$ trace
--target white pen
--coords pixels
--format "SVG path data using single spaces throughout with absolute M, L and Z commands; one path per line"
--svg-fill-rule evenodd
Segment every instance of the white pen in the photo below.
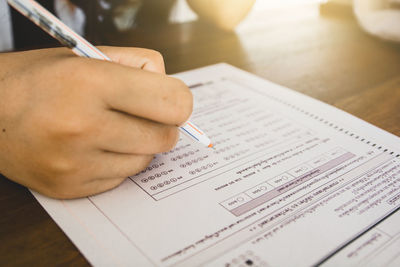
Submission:
M 51 13 L 35 1 L 33 0 L 7 0 L 10 5 L 33 22 L 59 41 L 64 45 L 72 49 L 73 52 L 79 56 L 110 61 L 112 60 L 82 37 L 67 26 Z M 184 125 L 180 127 L 180 130 L 185 133 L 193 139 L 203 144 L 208 147 L 213 147 L 213 146 L 209 138 L 196 126 L 191 122 L 187 121 Z

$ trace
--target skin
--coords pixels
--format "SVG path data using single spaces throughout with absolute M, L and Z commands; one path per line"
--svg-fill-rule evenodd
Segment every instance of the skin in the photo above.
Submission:
M 0 126 L 0 173 L 12 180 L 53 198 L 68 199 L 96 194 L 116 187 L 128 176 L 139 172 L 149 164 L 154 154 L 167 151 L 174 147 L 179 137 L 177 125 L 184 123 L 191 115 L 193 102 L 191 92 L 180 80 L 166 76 L 162 56 L 151 49 L 100 47 L 101 50 L 111 58 L 113 62 L 77 57 L 69 49 L 61 48 L 0 54 Z
M 12 53 L 0 53 L 0 173 L 12 180 L 53 198 L 65 199 L 82 197 L 99 193 L 115 187 L 124 181 L 127 176 L 138 173 L 150 163 L 154 154 L 170 150 L 174 147 L 179 137 L 178 126 L 188 119 L 192 111 L 193 100 L 189 89 L 179 80 L 166 76 L 162 56 L 157 52 L 151 50 L 136 48 L 101 47 L 100 49 L 111 58 L 113 62 L 102 61 L 77 57 L 69 49 L 61 48 Z M 198 15 L 201 20 L 228 31 L 232 30 L 249 12 L 256 0 L 187 0 L 188 4 Z
M 196 12 L 200 19 L 206 22 L 214 25 L 224 30 L 229 31 L 233 30 L 245 17 L 248 14 L 255 2 L 255 0 L 187 0 L 187 2 L 194 12 Z

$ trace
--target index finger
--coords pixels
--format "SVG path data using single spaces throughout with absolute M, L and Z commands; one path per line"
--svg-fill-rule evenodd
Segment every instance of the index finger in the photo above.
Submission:
M 99 49 L 103 52 L 114 62 L 127 66 L 141 69 L 153 72 L 165 74 L 165 70 L 164 61 L 162 55 L 158 52 L 154 50 L 142 48 L 128 47 L 120 47 L 100 46 Z
M 181 81 L 163 74 L 146 71 L 141 69 L 128 67 L 111 62 L 95 60 L 86 60 L 87 64 L 92 64 L 88 69 L 94 73 L 87 73 L 87 77 L 97 77 L 88 81 L 90 86 L 94 86 L 95 90 L 99 90 L 103 101 L 108 109 L 119 111 L 131 115 L 144 118 L 165 124 L 174 125 L 180 125 L 186 121 L 191 114 L 193 106 L 193 100 L 191 92 L 185 84 Z

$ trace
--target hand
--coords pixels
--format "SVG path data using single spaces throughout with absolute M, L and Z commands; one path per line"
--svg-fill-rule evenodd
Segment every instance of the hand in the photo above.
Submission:
M 166 76 L 162 58 L 158 52 L 136 48 L 122 48 L 100 47 L 114 62 L 76 57 L 69 49 L 61 48 L 12 53 L 0 54 L 0 172 L 12 180 L 51 197 L 60 198 L 75 198 L 99 193 L 119 185 L 127 176 L 135 174 L 147 166 L 153 158 L 153 154 L 170 150 L 177 142 L 179 135 L 177 126 L 186 121 L 192 112 L 192 96 L 190 91 L 180 80 Z

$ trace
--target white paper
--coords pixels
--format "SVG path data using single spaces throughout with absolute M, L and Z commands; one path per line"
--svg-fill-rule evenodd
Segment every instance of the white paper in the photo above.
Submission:
M 354 266 L 372 262 L 377 265 L 398 263 L 400 213 L 395 213 L 400 206 L 400 139 L 359 119 L 328 105 L 225 64 L 219 64 L 175 75 L 191 86 L 195 101 L 195 109 L 191 119 L 212 139 L 216 149 L 206 148 L 183 135 L 174 150 L 158 155 L 145 171 L 128 179 L 116 189 L 99 195 L 72 201 L 52 200 L 34 192 L 37 199 L 93 266 L 308 266 L 316 264 L 331 266 Z

